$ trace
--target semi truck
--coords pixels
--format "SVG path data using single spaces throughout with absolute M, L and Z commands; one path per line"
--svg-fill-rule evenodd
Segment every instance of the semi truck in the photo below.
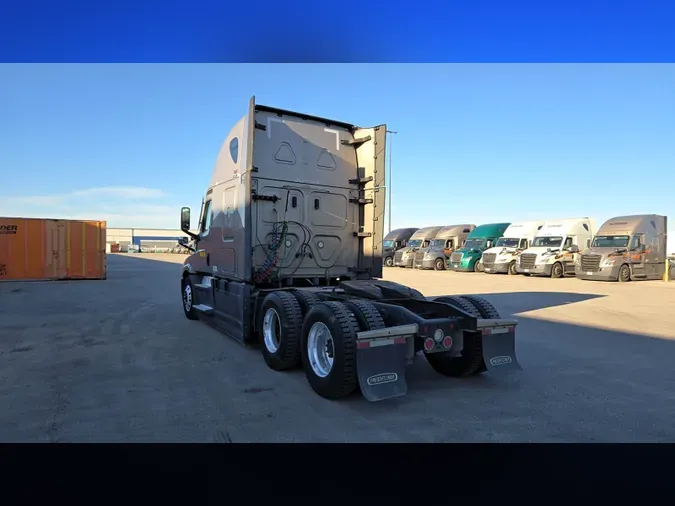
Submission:
M 662 279 L 665 273 L 667 256 L 667 217 L 655 214 L 644 215 L 619 216 L 606 221 L 600 228 L 592 241 L 591 248 L 580 253 L 575 264 L 575 274 L 579 279 L 627 282 L 633 280 L 651 280 Z
M 593 219 L 587 217 L 575 218 L 546 221 L 532 242 L 530 247 L 521 253 L 518 257 L 516 268 L 517 272 L 525 275 L 544 276 L 555 278 L 575 276 L 575 263 L 581 248 L 585 249 L 590 247 L 595 228 L 595 223 Z
M 444 270 L 447 268 L 447 262 L 453 251 L 462 247 L 467 239 L 469 234 L 477 227 L 472 224 L 463 224 L 459 225 L 453 225 L 441 228 L 426 248 L 420 248 L 415 254 L 413 268 L 427 269 Z
M 484 272 L 489 274 L 504 273 L 511 275 L 517 275 L 516 265 L 518 255 L 530 246 L 537 234 L 544 224 L 544 221 L 524 221 L 522 222 L 513 223 L 504 231 L 504 235 L 496 241 L 495 246 L 484 251 L 481 260 Z
M 394 259 L 394 265 L 403 268 L 412 268 L 413 266 L 415 254 L 419 249 L 427 248 L 431 241 L 443 227 L 439 226 L 419 228 L 410 238 L 405 248 L 403 248 L 396 252 Z
M 450 260 L 450 269 L 454 271 L 475 272 L 482 272 L 481 255 L 487 249 L 493 247 L 497 240 L 502 237 L 506 229 L 509 227 L 510 223 L 493 223 L 478 226 L 469 234 L 463 247 L 452 253 Z
M 411 237 L 418 229 L 416 228 L 400 228 L 389 232 L 384 238 L 382 253 L 384 266 L 391 267 L 394 265 L 394 258 L 396 251 L 397 251 L 406 246 L 408 241 Z
M 520 369 L 515 352 L 516 319 L 503 318 L 487 300 L 473 295 L 427 297 L 413 288 L 381 279 L 383 270 L 382 253 L 385 206 L 385 124 L 367 129 L 348 123 L 257 104 L 252 97 L 247 112 L 229 132 L 219 152 L 201 207 L 198 233 L 190 232 L 191 209 L 183 206 L 180 212 L 181 229 L 195 242 L 182 266 L 180 282 L 183 312 L 188 319 L 206 322 L 245 346 L 257 345 L 268 368 L 278 372 L 302 367 L 310 387 L 320 396 L 334 401 L 359 390 L 368 401 L 379 401 L 407 394 L 406 366 L 421 355 L 441 376 L 464 377 L 489 371 L 496 374 Z

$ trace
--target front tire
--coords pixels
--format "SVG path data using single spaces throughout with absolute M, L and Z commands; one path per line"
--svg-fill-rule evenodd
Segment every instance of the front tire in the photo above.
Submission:
M 564 274 L 564 270 L 562 265 L 560 262 L 556 262 L 552 267 L 551 272 L 551 277 L 557 279 L 562 278 Z
M 474 263 L 473 267 L 473 271 L 476 272 L 481 272 L 483 271 L 482 266 L 479 259 Z
M 434 269 L 437 271 L 445 270 L 445 260 L 441 258 L 437 258 L 434 265 Z
M 387 267 L 392 267 L 393 265 L 393 259 L 391 256 L 387 256 L 384 261 L 384 265 Z
M 356 390 L 358 383 L 356 368 L 356 333 L 359 327 L 355 314 L 343 303 L 328 300 L 312 307 L 305 317 L 302 330 L 301 356 L 307 379 L 312 389 L 323 398 L 334 400 L 348 396 Z
M 508 275 L 518 275 L 518 273 L 516 267 L 516 261 L 512 261 L 509 263 L 508 270 Z
M 269 293 L 264 299 L 261 307 L 259 324 L 261 352 L 266 363 L 270 369 L 277 371 L 288 370 L 297 367 L 300 361 L 300 355 L 299 348 L 301 339 L 302 311 L 300 304 L 293 294 L 282 291 Z
M 196 311 L 194 307 L 194 288 L 189 276 L 183 277 L 181 285 L 182 289 L 182 294 L 183 308 L 185 316 L 190 320 L 198 320 L 198 316 Z
M 627 282 L 631 281 L 630 268 L 627 264 L 623 264 L 619 270 L 618 279 L 619 282 Z

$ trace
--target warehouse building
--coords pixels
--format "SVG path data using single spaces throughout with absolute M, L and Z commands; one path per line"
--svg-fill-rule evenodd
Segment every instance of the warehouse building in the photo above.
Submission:
M 177 242 L 180 237 L 188 237 L 185 233 L 180 230 L 174 229 L 143 229 L 121 228 L 107 228 L 106 243 L 112 246 L 117 244 L 121 252 L 135 251 L 146 252 L 167 252 L 177 247 Z

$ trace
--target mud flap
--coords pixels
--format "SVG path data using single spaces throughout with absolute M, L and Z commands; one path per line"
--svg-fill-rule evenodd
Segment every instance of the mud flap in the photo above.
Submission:
M 515 353 L 515 325 L 500 325 L 481 329 L 482 335 L 482 344 L 484 364 L 489 372 L 493 374 L 499 374 L 522 370 Z M 492 322 L 498 322 L 492 319 Z
M 363 395 L 368 401 L 373 402 L 406 395 L 407 391 L 407 385 L 405 376 L 408 347 L 407 339 L 412 339 L 412 334 L 418 330 L 416 325 L 401 326 L 358 333 L 356 358 L 357 374 L 360 388 Z

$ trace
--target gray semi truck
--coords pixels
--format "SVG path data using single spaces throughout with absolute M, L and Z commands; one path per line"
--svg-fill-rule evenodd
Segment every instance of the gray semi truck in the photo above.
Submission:
M 443 227 L 437 226 L 419 228 L 409 239 L 406 247 L 396 252 L 394 259 L 394 265 L 403 268 L 412 268 L 416 252 L 421 249 L 427 248 L 436 235 Z
M 426 269 L 445 270 L 447 267 L 447 262 L 454 250 L 462 248 L 469 234 L 477 227 L 473 224 L 464 224 L 462 225 L 453 225 L 441 228 L 433 239 L 429 243 L 428 247 L 418 249 L 415 253 L 413 265 L 414 268 Z
M 636 215 L 615 217 L 608 220 L 602 225 L 593 239 L 590 248 L 579 254 L 575 263 L 575 275 L 579 279 L 627 282 L 633 280 L 651 280 L 662 279 L 665 273 L 667 254 L 667 216 L 653 215 Z
M 256 104 L 252 97 L 247 114 L 234 125 L 219 152 L 200 212 L 199 233 L 190 232 L 191 208 L 181 208 L 181 229 L 195 240 L 193 249 L 181 268 L 182 309 L 189 320 L 202 320 L 245 345 L 258 344 L 265 363 L 276 372 L 303 367 L 310 387 L 323 398 L 339 399 L 359 389 L 367 400 L 376 401 L 407 394 L 406 366 L 422 353 L 433 369 L 445 376 L 464 377 L 488 371 L 497 373 L 520 369 L 515 352 L 516 319 L 502 319 L 493 306 L 484 299 L 472 295 L 424 297 L 419 291 L 381 278 L 383 269 L 382 251 L 385 204 L 385 125 L 369 128 Z
M 406 246 L 407 242 L 418 229 L 416 228 L 402 228 L 393 230 L 387 234 L 384 238 L 382 252 L 383 264 L 388 267 L 392 267 L 394 264 L 394 257 L 396 252 Z

